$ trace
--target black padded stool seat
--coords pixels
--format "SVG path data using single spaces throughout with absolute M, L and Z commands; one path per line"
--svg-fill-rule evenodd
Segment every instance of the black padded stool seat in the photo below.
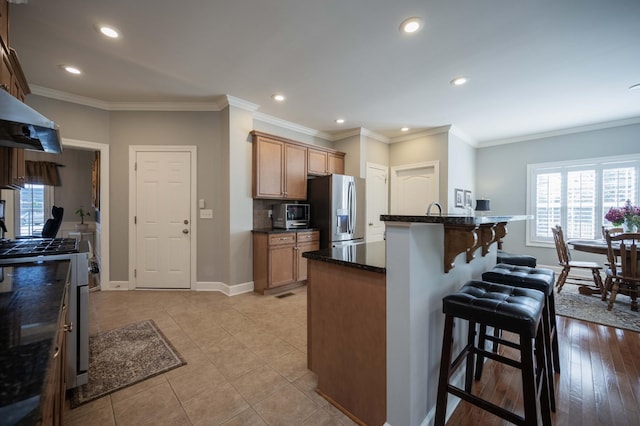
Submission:
M 546 294 L 536 290 L 480 281 L 469 281 L 457 292 L 443 297 L 443 311 L 445 315 L 445 322 L 435 418 L 435 425 L 444 425 L 445 421 L 448 393 L 456 396 L 515 424 L 528 425 L 551 424 L 544 344 L 544 339 L 540 325 Z M 472 394 L 472 382 L 474 366 L 474 353 L 511 366 L 521 370 L 524 411 L 524 418 L 490 402 Z M 519 336 L 519 344 L 499 339 L 501 343 L 520 350 L 519 361 L 489 352 L 475 342 L 476 328 L 478 324 L 485 327 L 490 326 L 512 332 Z M 461 318 L 469 321 L 467 344 L 452 362 L 453 332 L 453 318 Z M 448 383 L 455 371 L 466 359 L 465 390 Z
M 545 305 L 543 309 L 543 329 L 548 369 L 548 378 L 550 393 L 551 410 L 555 412 L 555 395 L 553 371 L 560 373 L 559 347 L 557 333 L 554 291 L 555 275 L 553 271 L 549 269 L 503 264 L 498 264 L 490 270 L 482 274 L 483 281 L 491 282 L 538 290 L 546 295 Z M 482 357 L 478 357 L 476 365 L 476 377 L 482 374 Z M 486 329 L 481 327 L 479 337 L 480 345 L 484 345 Z M 493 352 L 497 352 L 498 347 L 494 340 Z M 499 330 L 494 328 L 494 336 L 499 336 Z
M 546 337 L 547 341 L 547 349 L 553 353 L 553 365 L 555 372 L 560 373 L 559 350 L 556 323 L 556 316 L 554 292 L 555 274 L 553 270 L 542 268 L 533 268 L 503 264 L 498 264 L 490 270 L 482 274 L 482 279 L 486 281 L 539 290 L 543 292 L 547 295 L 547 299 L 545 309 L 547 314 L 549 329 Z
M 499 250 L 498 249 L 497 254 L 497 262 L 498 264 L 502 263 L 520 266 L 526 266 L 535 268 L 537 265 L 537 258 L 533 256 L 520 254 L 515 254 Z

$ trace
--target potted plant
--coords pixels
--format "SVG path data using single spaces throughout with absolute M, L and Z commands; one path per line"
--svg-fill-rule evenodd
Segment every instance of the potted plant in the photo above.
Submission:
M 90 212 L 84 210 L 82 206 L 76 210 L 75 214 L 81 217 L 81 223 L 75 225 L 77 231 L 81 232 L 85 232 L 88 228 L 88 224 L 84 224 L 84 217 L 86 216 L 90 216 Z

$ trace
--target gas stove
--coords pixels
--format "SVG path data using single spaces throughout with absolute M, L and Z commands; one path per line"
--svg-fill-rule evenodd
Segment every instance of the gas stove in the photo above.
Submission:
M 27 257 L 74 253 L 78 253 L 78 245 L 76 239 L 70 238 L 27 238 L 23 239 L 7 240 L 0 242 L 0 259 L 7 259 Z

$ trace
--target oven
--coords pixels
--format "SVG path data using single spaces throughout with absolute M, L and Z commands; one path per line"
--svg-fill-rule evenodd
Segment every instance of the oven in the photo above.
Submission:
M 66 381 L 69 389 L 88 383 L 89 345 L 89 324 L 88 287 L 89 249 L 87 241 L 77 241 L 71 238 L 53 238 L 47 239 L 37 238 L 35 239 L 19 239 L 0 242 L 0 266 L 19 263 L 53 260 L 69 260 L 71 264 L 69 311 L 69 317 L 72 324 L 67 340 Z

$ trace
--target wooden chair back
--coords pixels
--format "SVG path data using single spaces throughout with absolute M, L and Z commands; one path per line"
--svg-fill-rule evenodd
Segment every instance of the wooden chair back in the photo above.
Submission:
M 618 227 L 608 228 L 606 226 L 602 226 L 602 235 L 603 239 L 606 239 L 605 232 L 608 231 L 609 231 L 610 235 L 615 235 L 620 234 L 624 232 L 624 230 L 622 227 Z
M 607 257 L 610 265 L 617 265 L 617 267 L 611 269 L 611 274 L 614 279 L 618 279 L 624 282 L 633 282 L 636 284 L 640 283 L 640 272 L 638 266 L 638 251 L 637 242 L 640 241 L 640 233 L 622 233 L 614 235 L 608 230 L 605 233 L 605 239 L 607 242 Z
M 559 265 L 564 266 L 568 266 L 570 261 L 570 257 L 568 249 L 566 244 L 564 240 L 563 232 L 560 225 L 555 225 L 557 226 L 551 228 L 553 235 L 556 249 L 558 258 Z

